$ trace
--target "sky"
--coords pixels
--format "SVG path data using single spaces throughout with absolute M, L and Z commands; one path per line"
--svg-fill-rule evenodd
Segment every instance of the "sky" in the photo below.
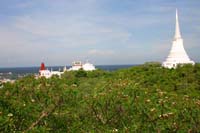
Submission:
M 199 10 L 200 4 L 200 0 L 0 0 L 0 67 L 16 67 L 39 66 L 42 61 L 48 66 L 71 65 L 72 61 L 84 61 L 88 60 L 95 65 L 137 64 L 140 64 L 151 61 L 157 61 L 161 62 L 165 60 L 171 48 L 175 27 L 175 10 L 178 9 L 179 13 L 179 20 L 181 33 L 184 40 L 184 46 L 190 58 L 196 62 L 200 62 L 200 14 Z

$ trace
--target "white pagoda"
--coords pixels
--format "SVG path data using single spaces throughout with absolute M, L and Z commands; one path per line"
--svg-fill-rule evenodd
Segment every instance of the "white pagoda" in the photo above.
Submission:
M 194 66 L 195 62 L 191 60 L 190 59 L 187 54 L 184 48 L 183 44 L 183 40 L 181 36 L 179 25 L 178 16 L 178 12 L 176 9 L 176 21 L 175 34 L 171 49 L 169 54 L 166 60 L 162 64 L 163 67 L 168 68 L 176 68 L 178 64 L 193 64 Z

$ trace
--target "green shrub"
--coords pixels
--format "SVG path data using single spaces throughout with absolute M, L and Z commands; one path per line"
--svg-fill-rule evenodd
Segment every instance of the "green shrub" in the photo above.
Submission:
M 200 64 L 194 66 L 188 65 L 180 66 L 176 69 L 167 69 L 163 68 L 158 64 L 149 64 L 143 65 L 111 72 L 107 72 L 100 70 L 86 72 L 82 70 L 74 72 L 65 72 L 61 78 L 54 76 L 49 79 L 42 78 L 36 79 L 32 76 L 28 76 L 18 80 L 14 83 L 10 83 L 2 84 L 2 88 L 0 88 L 0 132 L 73 132 L 200 132 Z

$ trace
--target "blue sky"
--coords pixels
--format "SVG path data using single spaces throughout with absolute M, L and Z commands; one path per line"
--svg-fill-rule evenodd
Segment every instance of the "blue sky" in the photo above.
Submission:
M 113 64 L 136 64 L 151 61 L 164 61 L 167 56 L 171 46 L 174 34 L 175 20 L 175 9 L 178 8 L 179 12 L 179 16 L 180 26 L 185 48 L 189 56 L 196 62 L 200 62 L 200 56 L 199 52 L 200 46 L 200 14 L 199 10 L 200 4 L 200 0 L 0 0 L 0 67 L 9 67 L 38 66 L 42 61 L 49 65 L 70 65 L 72 61 L 76 60 L 89 61 L 96 65 Z

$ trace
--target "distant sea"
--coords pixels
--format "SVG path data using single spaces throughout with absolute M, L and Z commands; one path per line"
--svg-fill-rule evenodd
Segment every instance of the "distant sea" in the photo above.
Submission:
M 0 73 L 5 73 L 20 74 L 33 74 L 38 73 L 40 67 L 16 67 L 12 68 L 0 68 Z M 120 69 L 127 68 L 135 66 L 137 66 L 136 64 L 134 65 L 99 65 L 95 66 L 96 68 L 101 69 L 107 71 L 114 71 Z M 46 68 L 50 70 L 59 70 L 60 68 L 61 72 L 63 70 L 63 66 L 47 66 Z M 69 66 L 66 68 L 70 68 L 70 66 Z

